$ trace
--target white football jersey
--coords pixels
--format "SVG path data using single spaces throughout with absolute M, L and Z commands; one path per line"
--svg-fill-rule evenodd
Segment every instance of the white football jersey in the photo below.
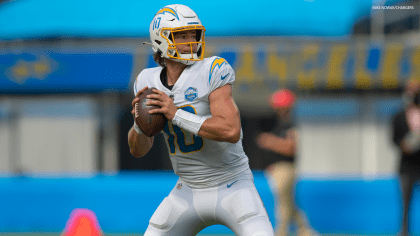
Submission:
M 249 170 L 248 158 L 243 150 L 242 141 L 243 134 L 241 129 L 241 138 L 237 143 L 221 142 L 211 140 L 197 136 L 168 122 L 163 131 L 174 171 L 185 183 L 194 188 L 200 188 L 217 186 L 217 184 L 234 178 L 239 174 Z M 144 69 L 138 76 L 134 85 L 134 95 L 139 90 L 146 86 L 155 88 L 166 93 L 169 97 L 173 97 L 175 105 L 179 108 L 197 115 L 208 118 L 212 116 L 210 111 L 209 96 L 212 91 L 227 84 L 232 84 L 235 79 L 235 72 L 225 59 L 218 57 L 211 57 L 195 63 L 185 69 L 171 90 L 167 89 L 161 82 L 160 75 L 163 68 L 159 67 Z

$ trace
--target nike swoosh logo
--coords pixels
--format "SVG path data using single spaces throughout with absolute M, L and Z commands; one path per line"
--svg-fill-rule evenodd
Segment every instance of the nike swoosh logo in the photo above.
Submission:
M 237 180 L 232 183 L 231 184 L 227 184 L 227 188 L 230 188 L 233 184 L 237 182 L 239 180 Z
M 224 80 L 229 74 L 229 73 L 224 76 L 221 76 L 221 80 Z

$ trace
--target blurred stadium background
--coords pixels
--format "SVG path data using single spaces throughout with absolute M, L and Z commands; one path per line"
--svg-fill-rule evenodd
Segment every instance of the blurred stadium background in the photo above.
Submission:
M 196 11 L 206 29 L 206 56 L 217 55 L 224 57 L 235 69 L 237 81 L 234 87 L 234 97 L 240 109 L 244 136 L 244 147 L 255 175 L 256 183 L 274 226 L 273 198 L 262 170 L 264 153 L 255 146 L 254 138 L 260 131 L 257 124 L 259 119 L 274 120 L 266 101 L 268 95 L 280 87 L 287 87 L 297 92 L 299 98 L 296 111 L 301 137 L 298 167 L 300 176 L 296 188 L 297 203 L 307 214 L 311 224 L 321 235 L 397 235 L 400 229 L 401 206 L 397 175 L 398 157 L 390 135 L 390 118 L 401 106 L 401 95 L 404 84 L 409 78 L 420 77 L 420 30 L 419 23 L 420 1 L 331 0 L 249 1 L 216 3 L 127 0 L 114 1 L 106 0 L 22 0 L 2 1 L 0 7 L 0 234 L 22 234 L 31 235 L 58 234 L 64 227 L 73 208 L 88 208 L 94 211 L 106 235 L 142 235 L 153 212 L 176 182 L 161 135 L 148 155 L 138 160 L 130 155 L 127 143 L 127 132 L 133 123 L 131 115 L 132 86 L 135 78 L 142 69 L 154 66 L 150 48 L 141 44 L 148 40 L 148 26 L 155 13 L 163 6 L 174 3 L 186 4 Z M 420 235 L 420 190 L 415 188 L 412 215 L 412 235 Z M 233 235 L 227 227 L 211 226 L 199 234 Z

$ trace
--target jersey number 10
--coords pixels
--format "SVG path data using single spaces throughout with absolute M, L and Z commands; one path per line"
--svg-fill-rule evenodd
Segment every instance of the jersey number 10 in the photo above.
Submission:
M 168 136 L 168 142 L 170 149 L 170 154 L 176 154 L 176 143 L 178 146 L 180 151 L 185 154 L 188 153 L 199 151 L 203 148 L 204 144 L 203 139 L 200 137 L 192 134 L 183 130 L 176 125 L 173 125 L 170 121 L 166 125 L 163 130 Z M 195 109 L 190 105 L 188 105 L 183 107 L 179 107 L 179 108 L 191 113 L 196 114 Z M 193 140 L 189 143 L 187 143 L 187 139 Z

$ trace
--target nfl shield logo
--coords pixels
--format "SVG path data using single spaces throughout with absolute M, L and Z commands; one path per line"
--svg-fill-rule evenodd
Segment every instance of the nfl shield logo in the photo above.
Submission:
M 191 101 L 192 101 L 197 98 L 197 89 L 192 87 L 189 87 L 189 88 L 185 90 L 184 95 L 185 93 L 185 99 Z

